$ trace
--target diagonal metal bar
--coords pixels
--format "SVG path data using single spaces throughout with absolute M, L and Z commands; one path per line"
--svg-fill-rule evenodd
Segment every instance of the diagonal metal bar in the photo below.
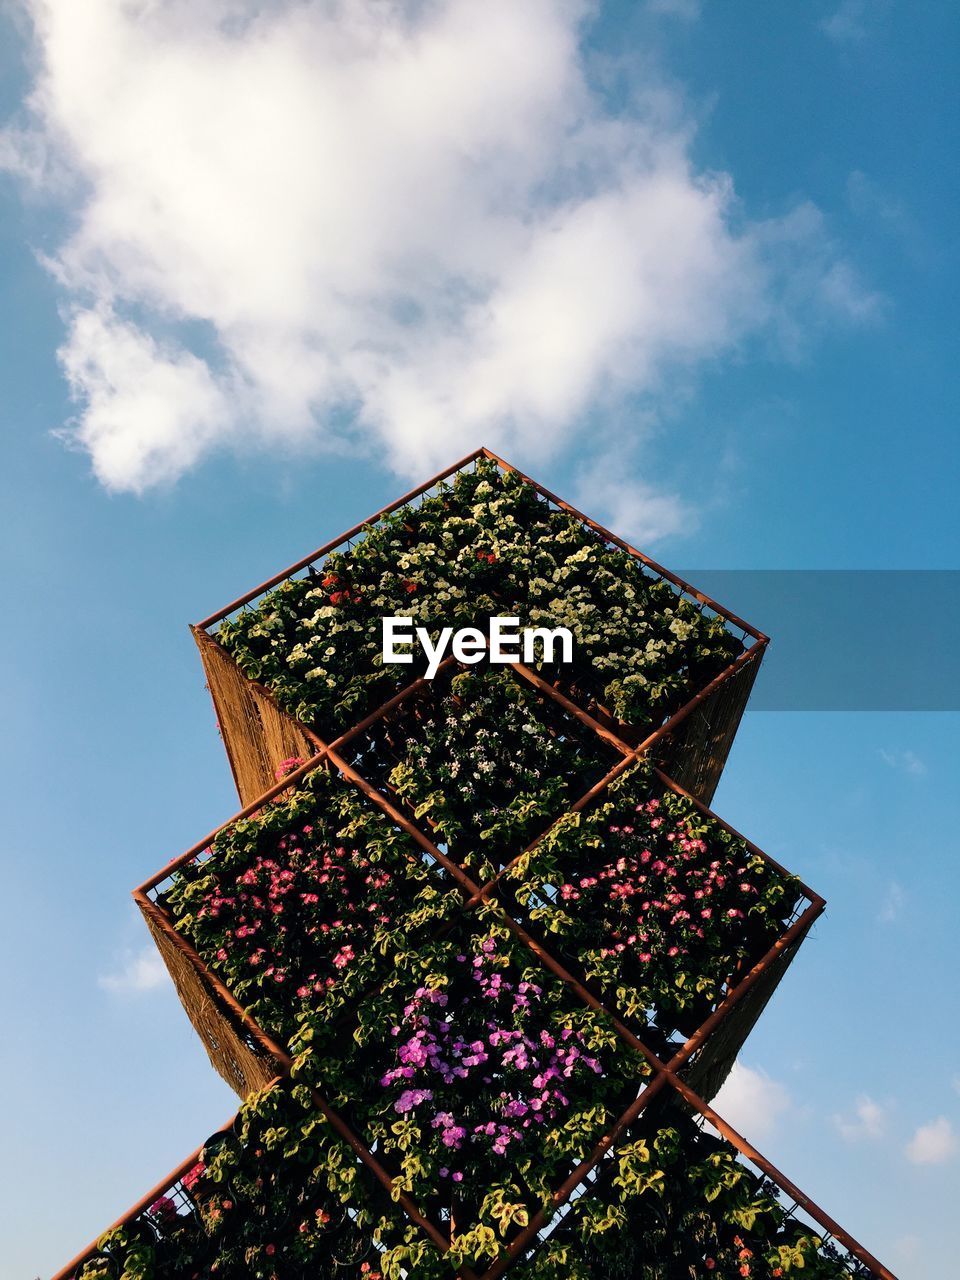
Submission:
M 205 631 L 231 613 L 309 565 L 338 546 L 361 533 L 368 526 L 417 497 L 445 479 L 464 468 L 483 455 L 483 449 L 476 449 L 454 464 L 354 526 L 349 530 L 296 562 L 198 623 L 196 627 Z

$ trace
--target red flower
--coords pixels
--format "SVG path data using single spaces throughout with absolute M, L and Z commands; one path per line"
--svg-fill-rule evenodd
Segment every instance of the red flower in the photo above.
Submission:
M 359 594 L 354 592 L 348 587 L 343 587 L 342 589 L 334 591 L 330 594 L 329 599 L 331 604 L 336 605 L 360 598 Z
M 172 1200 L 166 1196 L 162 1196 L 150 1206 L 148 1211 L 150 1215 L 163 1221 L 168 1221 L 176 1216 L 176 1208 Z
M 405 590 L 409 594 L 414 594 L 418 589 L 418 584 L 409 580 L 404 580 L 402 584 Z
M 181 1184 L 187 1191 L 192 1190 L 203 1174 L 205 1167 L 202 1161 L 196 1164 L 189 1170 L 185 1173 L 181 1179 Z

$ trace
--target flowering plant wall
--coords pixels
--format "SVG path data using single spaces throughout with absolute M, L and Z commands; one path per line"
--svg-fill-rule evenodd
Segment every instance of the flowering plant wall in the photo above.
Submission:
M 242 793 L 254 789 L 279 755 L 318 749 L 310 763 L 137 890 L 135 895 L 214 1064 L 246 1097 L 234 1123 L 56 1280 L 325 1280 L 499 1280 L 691 1280 L 695 1277 L 836 1277 L 889 1272 L 859 1266 L 784 1207 L 781 1191 L 801 1195 L 690 1092 L 693 1070 L 713 1088 L 823 903 L 644 761 L 648 735 L 677 710 L 702 704 L 689 733 L 698 776 L 716 778 L 749 682 L 705 688 L 746 651 L 723 619 L 691 603 L 645 562 L 486 457 L 417 501 L 374 522 L 358 543 L 220 624 L 219 645 L 204 637 L 214 702 L 228 708 L 231 762 Z M 437 679 L 416 682 L 417 666 L 383 667 L 380 618 L 402 612 L 433 631 L 516 614 L 523 625 L 568 627 L 575 636 L 573 661 L 541 671 L 445 662 Z M 235 751 L 249 737 L 254 744 L 241 770 Z
M 219 627 L 217 638 L 247 676 L 265 684 L 288 712 L 326 738 L 335 736 L 387 699 L 418 671 L 416 666 L 384 667 L 381 657 L 381 618 L 404 613 L 435 634 L 441 626 L 465 627 L 493 615 L 519 615 L 524 626 L 567 626 L 574 636 L 574 661 L 562 670 L 552 665 L 545 671 L 588 705 L 596 699 L 621 719 L 643 728 L 654 727 L 728 666 L 744 647 L 719 617 L 701 611 L 666 582 L 649 577 L 638 559 L 611 545 L 578 518 L 545 502 L 529 482 L 483 458 L 472 469 L 461 471 L 434 494 L 380 518 L 349 551 L 330 553 L 321 568 L 302 578 L 290 578 Z
M 298 1011 L 315 1007 L 333 990 L 344 1000 L 363 992 L 391 963 L 390 955 L 428 926 L 434 932 L 455 908 L 460 896 L 455 886 L 431 872 L 418 845 L 360 792 L 320 767 L 251 816 L 222 829 L 212 844 L 209 856 L 180 866 L 158 900 L 180 933 L 191 942 L 204 962 L 266 1031 L 285 1044 L 296 1029 Z
M 466 1243 L 458 1238 L 446 1254 L 423 1234 L 369 1177 L 317 1110 L 306 1087 L 278 1085 L 250 1097 L 228 1130 L 210 1140 L 196 1163 L 139 1215 L 100 1239 L 98 1251 L 70 1276 L 74 1280 L 196 1280 L 209 1276 L 244 1280 L 454 1280 Z M 608 1154 L 587 1188 L 536 1235 L 510 1274 L 520 1280 L 676 1280 L 678 1276 L 755 1280 L 835 1280 L 871 1274 L 846 1252 L 787 1211 L 779 1186 L 749 1166 L 729 1142 L 703 1129 L 684 1108 L 657 1100 Z M 487 1255 L 497 1258 L 514 1223 L 506 1210 L 485 1235 Z M 493 1203 L 509 1211 L 506 1200 Z
M 584 812 L 566 814 L 509 868 L 500 885 L 504 899 L 513 899 L 555 954 L 589 982 L 627 1019 L 690 1036 L 714 1010 L 731 979 L 748 971 L 785 932 L 803 895 L 799 883 L 688 798 L 661 781 L 650 764 L 642 761 L 613 780 L 597 802 Z
M 391 1172 L 395 1186 L 408 1192 L 437 1220 L 452 1219 L 457 1228 L 457 1258 L 472 1265 L 492 1260 L 637 1097 L 650 1070 L 642 1057 L 620 1040 L 607 1017 L 578 1002 L 489 911 L 466 920 L 434 943 L 399 956 L 389 978 L 344 1018 L 332 1018 L 325 1007 L 306 1014 L 295 1045 L 295 1075 L 315 1086 Z
M 728 991 L 784 934 L 802 897 L 798 883 L 640 762 L 612 780 L 582 813 L 567 813 L 549 827 L 552 812 L 525 801 L 525 821 L 547 833 L 509 863 L 486 891 L 486 900 L 511 912 L 569 972 L 580 978 L 655 1051 L 668 1056 L 708 1018 Z M 156 899 L 177 932 L 191 943 L 206 966 L 270 1036 L 286 1045 L 304 1015 L 338 1016 L 396 966 L 398 955 L 429 942 L 463 915 L 467 893 L 377 806 L 335 771 L 319 767 L 255 813 L 221 830 L 206 856 L 179 865 Z M 493 875 L 494 864 L 466 853 L 464 865 Z M 437 760 L 456 761 L 455 752 L 438 750 Z M 481 839 L 463 850 L 489 847 Z
M 341 755 L 381 792 L 397 797 L 450 856 L 480 882 L 488 880 L 607 773 L 623 756 L 551 699 L 547 699 L 509 668 L 450 668 L 434 681 L 406 698 L 396 710 L 339 748 Z

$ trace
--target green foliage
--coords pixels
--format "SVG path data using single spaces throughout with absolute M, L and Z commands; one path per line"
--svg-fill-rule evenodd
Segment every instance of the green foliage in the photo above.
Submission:
M 552 952 L 603 990 L 609 1003 L 623 1016 L 643 1025 L 652 1018 L 662 1033 L 678 1028 L 681 1040 L 698 1028 L 716 1007 L 733 977 L 745 974 L 785 932 L 801 894 L 797 881 L 751 850 L 745 841 L 699 810 L 692 801 L 658 782 L 650 765 L 642 761 L 615 780 L 598 803 L 585 812 L 566 814 L 509 870 L 501 893 L 513 892 L 519 909 L 547 939 Z
M 502 1256 L 510 1240 L 526 1226 L 533 1212 L 518 1196 L 518 1186 L 529 1187 L 530 1168 L 520 1162 L 508 1178 L 489 1186 L 474 1221 L 464 1224 L 445 1257 L 383 1194 L 312 1106 L 306 1089 L 280 1085 L 250 1097 L 229 1132 L 208 1144 L 203 1171 L 174 1217 L 155 1209 L 102 1238 L 100 1254 L 83 1266 L 76 1280 L 199 1280 L 206 1276 L 261 1280 L 452 1280 L 457 1266 L 468 1264 L 480 1270 Z M 723 1139 L 699 1128 L 676 1104 L 653 1103 L 598 1168 L 598 1176 L 523 1254 L 509 1276 L 524 1280 L 674 1280 L 686 1277 L 761 1280 L 797 1276 L 797 1280 L 834 1280 L 870 1274 L 787 1212 L 774 1186 L 745 1164 Z
M 378 789 L 391 792 L 441 848 L 481 883 L 507 871 L 469 911 L 449 877 L 378 806 L 334 772 L 319 769 L 216 837 L 211 850 L 174 873 L 159 903 L 231 993 L 295 1056 L 290 1078 L 247 1098 L 229 1129 L 209 1140 L 198 1163 L 143 1212 L 106 1236 L 73 1280 L 450 1280 L 465 1265 L 480 1275 L 515 1248 L 514 1280 L 769 1280 L 802 1272 L 805 1280 L 867 1274 L 784 1209 L 776 1188 L 680 1106 L 671 1084 L 643 1100 L 653 1071 L 608 1015 L 580 999 L 509 926 L 504 908 L 545 937 L 565 966 L 602 991 L 608 1008 L 665 1038 L 690 1034 L 783 931 L 800 897 L 797 884 L 639 764 L 623 774 L 590 808 L 560 817 L 611 766 L 602 740 L 506 670 L 470 669 L 421 692 L 340 748 Z M 383 668 L 380 618 L 403 612 L 427 628 L 469 625 L 492 614 L 517 614 L 525 625 L 568 626 L 575 636 L 574 662 L 549 674 L 585 706 L 597 702 L 642 731 L 661 722 L 742 650 L 720 620 L 704 614 L 517 477 L 483 461 L 419 503 L 379 520 L 351 550 L 329 556 L 321 571 L 283 584 L 220 628 L 220 641 L 247 675 L 266 684 L 291 714 L 332 738 L 410 681 L 417 668 Z M 387 1174 L 383 1186 L 324 1114 L 330 1106 Z M 408 1197 L 450 1246 L 446 1252 L 405 1211 Z
M 586 701 L 599 700 L 622 719 L 641 726 L 657 724 L 727 666 L 743 649 L 719 618 L 707 616 L 665 582 L 648 577 L 637 558 L 605 542 L 581 521 L 544 501 L 528 483 L 484 460 L 421 501 L 382 518 L 349 550 L 328 555 L 320 571 L 284 583 L 219 627 L 217 638 L 246 674 L 269 687 L 288 711 L 324 736 L 341 731 L 383 702 L 419 671 L 416 666 L 383 666 L 381 655 L 381 618 L 404 613 L 435 634 L 441 626 L 463 627 L 495 615 L 519 616 L 524 626 L 568 626 L 574 637 L 574 661 L 561 672 L 569 690 Z

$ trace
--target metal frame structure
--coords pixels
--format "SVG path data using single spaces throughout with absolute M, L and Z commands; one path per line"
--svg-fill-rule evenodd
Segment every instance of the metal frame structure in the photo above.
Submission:
M 207 674 L 214 705 L 241 800 L 245 802 L 267 786 L 268 752 L 259 752 L 264 759 L 252 778 L 238 760 L 240 744 L 248 752 L 251 738 L 271 738 L 290 754 L 303 754 L 289 749 L 307 742 L 320 750 L 326 743 L 313 729 L 292 719 L 266 687 L 242 674 L 231 656 L 217 641 L 213 629 L 222 621 L 251 604 L 278 585 L 314 568 L 333 551 L 349 551 L 371 526 L 394 511 L 424 498 L 441 484 L 483 459 L 522 479 L 552 508 L 564 511 L 602 539 L 637 560 L 646 576 L 672 585 L 678 595 L 721 618 L 743 646 L 743 652 L 639 744 L 649 749 L 655 739 L 663 744 L 672 776 L 709 804 L 769 639 L 765 634 L 616 535 L 488 449 L 481 447 L 267 580 L 191 627 Z M 636 732 L 600 705 L 591 720 L 594 727 L 600 722 L 636 747 Z M 542 687 L 562 696 L 561 691 L 539 676 Z M 573 700 L 567 700 L 575 715 L 582 711 Z
M 479 1273 L 463 1265 L 455 1271 L 460 1280 L 498 1280 L 526 1253 L 564 1210 L 576 1214 L 576 1195 L 617 1152 L 617 1143 L 629 1134 L 630 1126 L 640 1117 L 648 1105 L 663 1092 L 685 1105 L 698 1124 L 710 1124 L 736 1153 L 740 1164 L 747 1164 L 774 1184 L 787 1216 L 795 1218 L 800 1210 L 826 1244 L 834 1242 L 853 1260 L 865 1267 L 878 1280 L 896 1280 L 895 1276 L 726 1121 L 668 1067 L 660 1064 L 653 1078 L 634 1103 L 554 1193 L 549 1208 L 538 1210 L 510 1242 L 501 1258 Z M 176 1201 L 184 1176 L 199 1163 L 204 1150 L 202 1146 L 128 1210 L 108 1231 L 131 1224 L 144 1215 L 159 1197 L 168 1196 Z M 392 1179 L 371 1154 L 354 1137 L 314 1090 L 314 1100 L 335 1129 L 386 1190 L 391 1190 Z M 426 1220 L 403 1192 L 397 1202 L 443 1254 L 451 1245 L 445 1234 Z M 83 1266 L 100 1255 L 99 1241 L 107 1232 L 102 1233 L 54 1276 L 51 1280 L 79 1280 Z M 288 1066 L 281 1051 L 277 1065 L 284 1072 Z M 284 1081 L 278 1076 L 271 1085 L 279 1088 Z M 234 1122 L 234 1117 L 218 1133 L 228 1130 Z
M 713 1013 L 666 1063 L 661 1059 L 517 921 L 504 913 L 503 921 L 519 941 L 583 1003 L 608 1015 L 624 1043 L 641 1054 L 654 1076 L 587 1160 L 575 1169 L 554 1195 L 557 1207 L 571 1197 L 665 1083 L 713 1122 L 713 1113 L 692 1086 L 701 1079 L 717 1082 L 717 1064 L 707 1060 L 707 1070 L 687 1079 L 685 1069 L 710 1040 L 743 1008 L 749 1011 L 748 1023 L 723 1044 L 723 1074 L 802 940 L 824 908 L 824 900 L 806 885 L 798 885 L 806 904 L 783 934 L 748 972 L 738 975 Z M 477 884 L 392 803 L 343 760 L 333 744 L 325 747 L 230 820 L 139 886 L 133 893 L 155 936 L 163 936 L 165 958 L 172 947 L 207 986 L 224 1019 L 253 1049 L 262 1065 L 262 1078 L 243 1082 L 246 1088 L 290 1072 L 290 1055 L 242 1008 L 217 975 L 212 972 L 155 899 L 156 891 L 186 862 L 209 851 L 218 833 L 297 785 L 316 768 L 335 769 L 403 830 L 441 867 L 464 894 L 463 911 L 490 899 L 512 862 L 484 887 Z M 855 1256 L 888 1280 L 891 1276 L 871 1256 L 737 1135 L 734 1145 L 784 1189 Z M 391 1173 L 314 1088 L 313 1101 L 358 1158 L 385 1189 L 393 1185 Z M 644 749 L 618 745 L 621 758 L 605 777 L 573 804 L 579 810 L 601 798 L 612 780 L 641 758 Z M 442 1227 L 429 1221 L 409 1196 L 400 1201 L 408 1215 L 440 1249 L 450 1247 Z M 654 773 L 660 785 L 688 798 L 699 812 L 738 838 L 744 838 L 658 769 Z M 511 1246 L 510 1260 L 519 1258 L 548 1220 L 541 1212 Z M 745 840 L 747 847 L 781 873 L 784 869 L 757 846 Z M 414 685 L 386 704 L 388 708 L 411 697 Z M 495 1280 L 507 1267 L 498 1263 L 482 1280 Z M 363 722 L 342 738 L 348 740 L 367 727 Z M 757 1009 L 749 1004 L 759 991 L 763 995 Z M 611 740 L 603 725 L 596 729 Z M 460 1273 L 470 1280 L 469 1269 Z
M 189 1014 L 195 1004 L 189 988 L 198 981 L 215 1005 L 228 1011 L 234 1035 L 226 1028 L 215 1034 L 216 1044 L 210 1047 L 210 1018 L 193 1019 L 218 1071 L 242 1097 L 251 1088 L 263 1085 L 265 1070 L 257 1061 L 264 1050 L 269 1060 L 276 1049 L 253 1019 L 241 1009 L 222 982 L 178 932 L 172 919 L 157 902 L 158 890 L 184 864 L 208 852 L 219 833 L 252 814 L 319 767 L 331 769 L 377 807 L 392 823 L 404 831 L 464 896 L 463 910 L 469 911 L 495 894 L 505 875 L 569 813 L 582 811 L 602 799 L 613 781 L 644 758 L 659 732 L 633 749 L 519 663 L 516 674 L 598 736 L 619 757 L 596 783 L 568 806 L 511 861 L 484 885 L 470 875 L 403 811 L 403 805 L 380 792 L 342 754 L 343 749 L 394 710 L 430 687 L 430 681 L 416 681 L 329 745 L 325 744 L 307 761 L 134 890 L 133 895 L 167 963 Z M 736 1006 L 740 1017 L 729 1025 L 729 1034 L 717 1043 L 717 1056 L 700 1053 L 694 1078 L 710 1096 L 718 1090 L 744 1040 L 781 979 L 799 945 L 825 907 L 825 899 L 798 880 L 798 900 L 803 903 L 784 933 L 747 972 L 731 976 L 726 995 L 704 1024 L 689 1037 L 670 1064 L 675 1070 L 698 1054 Z M 505 925 L 579 996 L 598 1009 L 604 1003 L 552 956 L 548 947 L 502 907 Z M 703 815 L 739 840 L 777 872 L 794 879 L 788 871 L 661 771 L 654 771 L 660 786 L 688 799 Z M 235 1065 L 247 1050 L 256 1055 L 251 1068 L 236 1070 Z M 447 671 L 459 665 L 451 657 L 443 665 Z M 227 1042 L 232 1047 L 225 1064 L 222 1049 Z
M 571 716 L 603 744 L 611 767 L 547 826 L 603 800 L 612 782 L 639 760 L 670 761 L 670 774 L 654 767 L 657 785 L 683 797 L 782 875 L 790 873 L 707 808 L 769 638 L 489 451 L 481 448 L 194 626 L 243 809 L 139 886 L 133 894 L 215 1067 L 243 1098 L 253 1088 L 278 1087 L 291 1078 L 292 1057 L 243 1007 L 182 934 L 161 901 L 162 889 L 184 864 L 199 857 L 216 856 L 212 846 L 219 833 L 261 809 L 317 769 L 332 771 L 369 801 L 443 871 L 460 895 L 460 918 L 494 900 L 508 874 L 547 834 L 542 832 L 485 883 L 469 873 L 403 810 L 403 802 L 384 795 L 347 757 L 353 744 L 430 690 L 430 682 L 417 678 L 330 742 L 285 713 L 270 690 L 246 678 L 210 631 L 223 619 L 357 538 L 381 517 L 423 497 L 448 478 L 484 458 L 529 483 L 545 501 L 575 518 L 607 542 L 634 557 L 649 576 L 664 581 L 739 632 L 744 652 L 644 738 L 599 705 L 588 710 L 541 675 L 518 662 L 510 663 L 515 678 L 527 684 L 552 714 Z M 669 1054 L 659 1055 L 535 935 L 497 901 L 503 925 L 582 1004 L 607 1016 L 621 1041 L 644 1062 L 636 1097 L 593 1149 L 554 1191 L 549 1207 L 538 1209 L 509 1242 L 502 1257 L 479 1274 L 463 1265 L 455 1273 L 464 1280 L 497 1280 L 528 1252 L 563 1207 L 576 1214 L 576 1197 L 609 1158 L 651 1101 L 662 1094 L 683 1104 L 701 1122 L 707 1122 L 786 1197 L 832 1239 L 880 1280 L 896 1278 L 717 1114 L 703 1098 L 713 1096 L 802 941 L 825 907 L 824 899 L 798 880 L 798 900 L 783 932 L 751 967 L 729 975 L 722 997 L 702 1024 Z M 441 1252 L 448 1252 L 456 1224 L 431 1221 L 409 1194 L 395 1192 L 393 1175 L 315 1087 L 309 1086 L 312 1103 L 375 1181 L 391 1193 L 407 1217 Z M 198 1150 L 114 1225 L 130 1224 L 164 1194 L 174 1191 L 201 1156 Z M 309 757 L 280 781 L 264 787 L 276 751 Z M 245 771 L 238 770 L 232 735 L 255 738 L 258 756 Z M 53 1280 L 75 1280 L 85 1263 L 98 1255 L 96 1242 L 59 1272 Z M 450 657 L 440 668 L 448 672 L 458 664 Z

